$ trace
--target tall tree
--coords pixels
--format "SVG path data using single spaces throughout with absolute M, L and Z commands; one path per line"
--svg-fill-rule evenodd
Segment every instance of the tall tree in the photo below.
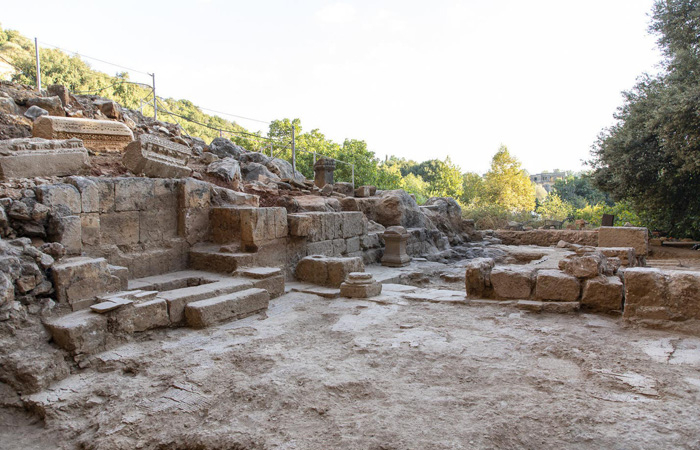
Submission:
M 525 170 L 521 169 L 521 163 L 510 154 L 506 146 L 502 145 L 498 151 L 493 157 L 490 169 L 484 176 L 484 199 L 488 202 L 513 212 L 520 212 L 533 211 L 535 207 L 535 187 Z
M 657 42 L 664 55 L 663 72 L 656 76 L 644 75 L 630 91 L 624 93 L 624 102 L 615 115 L 617 123 L 602 132 L 592 152 L 593 180 L 598 187 L 611 194 L 615 200 L 625 200 L 631 202 L 635 209 L 651 218 L 653 226 L 672 233 L 700 237 L 700 202 L 696 199 L 700 188 L 700 0 L 657 0 L 654 5 L 650 30 L 658 35 Z

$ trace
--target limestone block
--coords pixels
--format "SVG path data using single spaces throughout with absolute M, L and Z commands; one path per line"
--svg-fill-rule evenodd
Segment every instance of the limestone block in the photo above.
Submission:
M 266 290 L 257 288 L 252 288 L 246 290 L 209 299 L 193 302 L 188 304 L 185 309 L 185 315 L 188 326 L 196 328 L 204 328 L 226 320 L 239 319 L 268 308 L 270 296 Z
M 347 253 L 346 241 L 343 239 L 334 239 L 332 240 L 333 248 L 333 256 L 340 256 L 346 253 Z
M 154 243 L 166 241 L 177 237 L 178 217 L 175 211 L 161 211 L 155 210 L 153 211 L 139 211 L 139 243 Z
M 576 256 L 570 256 L 564 259 L 559 262 L 559 269 L 577 278 L 592 278 L 604 273 L 604 267 L 605 261 L 603 256 L 598 254 L 588 254 L 590 255 Z
M 535 293 L 537 299 L 542 300 L 549 300 L 571 302 L 578 300 L 581 289 L 580 283 L 576 277 L 567 274 L 558 270 L 542 270 L 537 273 Z
M 188 244 L 193 245 L 199 242 L 207 241 L 209 239 L 211 232 L 209 216 L 209 208 L 189 208 L 185 209 L 181 208 L 178 213 L 178 235 L 186 240 Z
M 80 216 L 81 230 L 81 239 L 82 245 L 89 247 L 96 247 L 100 245 L 101 241 L 100 236 L 101 236 L 100 229 L 100 215 L 97 213 L 85 213 Z
M 339 221 L 336 226 L 340 225 L 342 231 L 342 235 L 336 237 L 349 238 L 364 235 L 364 215 L 360 212 L 341 212 L 343 213 L 338 213 Z
M 313 255 L 304 258 L 297 264 L 296 271 L 296 277 L 300 280 L 324 286 L 339 287 L 351 272 L 364 272 L 364 265 L 361 258 L 357 257 L 344 258 L 336 257 L 330 257 L 319 255 Z
M 252 282 L 254 287 L 266 290 L 269 294 L 270 298 L 273 299 L 278 297 L 284 294 L 285 290 L 285 277 L 279 270 L 279 275 L 260 279 L 254 279 Z
M 132 142 L 127 146 L 122 159 L 124 165 L 135 174 L 143 174 L 149 177 L 158 178 L 181 178 L 190 176 L 193 170 L 186 166 L 191 155 L 188 147 L 150 134 L 141 134 L 138 139 Z
M 61 102 L 64 107 L 69 104 L 71 100 L 70 96 L 70 92 L 64 85 L 54 84 L 47 87 L 48 93 L 52 96 L 57 96 Z
M 178 205 L 179 185 L 182 183 L 178 180 L 166 179 L 153 179 L 154 189 L 154 195 L 150 202 L 146 204 L 149 210 L 160 210 L 177 211 Z
M 209 184 L 192 178 L 186 178 L 179 186 L 179 208 L 209 208 L 211 205 L 212 198 L 210 186 Z
M 132 211 L 147 210 L 152 205 L 155 194 L 155 185 L 154 181 L 148 178 L 142 178 L 131 177 L 127 178 L 117 178 L 115 181 L 115 209 L 117 212 L 124 211 Z
M 372 232 L 374 233 L 369 233 L 360 237 L 360 243 L 363 250 L 380 247 L 381 243 L 380 233 L 376 232 Z
M 354 237 L 349 238 L 345 241 L 346 243 L 346 252 L 349 253 L 359 252 L 361 249 L 360 241 L 360 237 L 356 236 Z
M 118 278 L 120 283 L 119 290 L 128 290 L 128 283 L 129 273 L 128 268 L 120 266 L 114 265 L 108 265 L 108 270 L 111 275 Z
M 324 240 L 326 241 L 309 242 L 307 246 L 307 255 L 316 255 L 333 256 L 335 249 L 334 245 L 332 240 Z
M 664 307 L 668 297 L 668 282 L 664 274 L 661 270 L 653 268 L 632 268 L 624 270 L 625 301 L 623 313 L 623 317 L 628 318 L 644 318 L 644 308 L 653 308 Z M 668 316 L 662 314 L 662 318 L 668 318 Z
M 114 212 L 100 215 L 100 240 L 102 244 L 129 245 L 138 243 L 140 236 L 140 224 L 139 211 L 126 211 L 122 212 Z
M 670 315 L 672 320 L 679 320 L 700 319 L 700 273 L 693 271 L 667 271 L 666 274 L 668 281 L 668 297 L 666 298 Z
M 349 211 L 347 212 L 359 211 L 359 207 L 355 199 L 356 198 L 350 197 L 340 198 L 339 200 L 342 212 L 343 211 Z
M 48 140 L 37 138 L 22 138 L 0 141 L 0 178 L 5 179 L 75 175 L 88 169 L 88 154 L 81 141 L 77 139 L 61 140 Z
M 54 342 L 60 347 L 67 351 L 77 354 L 92 354 L 104 349 L 106 340 L 107 326 L 108 318 L 100 314 L 95 314 L 88 310 L 68 314 L 45 324 L 51 334 Z
M 490 276 L 490 280 L 495 293 L 499 298 L 510 299 L 529 299 L 532 289 L 534 270 L 532 267 L 524 266 L 512 266 L 499 266 L 492 268 Z
M 62 104 L 61 99 L 57 96 L 53 96 L 49 97 L 37 97 L 28 99 L 26 103 L 27 107 L 36 106 L 46 110 L 52 116 L 58 116 L 60 117 L 65 116 L 65 111 Z
M 133 134 L 129 128 L 121 122 L 61 117 L 41 116 L 33 124 L 33 136 L 48 139 L 64 139 L 77 138 L 82 140 L 86 148 L 96 151 L 122 151 L 133 139 Z
M 210 219 L 212 239 L 215 243 L 224 244 L 241 240 L 241 212 L 242 208 L 238 207 L 215 207 L 210 209 Z
M 352 184 L 353 183 L 343 182 L 335 182 L 333 185 L 333 192 L 334 192 L 347 196 L 353 196 L 354 194 L 354 188 Z
M 36 193 L 38 201 L 50 208 L 55 208 L 61 206 L 65 206 L 74 214 L 80 214 L 82 207 L 80 195 L 79 191 L 72 185 L 60 183 L 48 184 L 37 186 Z
M 634 247 L 605 247 L 596 249 L 601 252 L 608 260 L 608 263 L 610 263 L 611 259 L 617 258 L 620 263 L 620 266 L 630 267 L 634 267 L 636 264 L 636 253 Z
M 100 194 L 98 186 L 95 182 L 90 179 L 83 177 L 74 176 L 66 178 L 66 181 L 77 188 L 80 194 L 81 204 L 81 213 L 96 213 L 100 211 L 99 204 L 100 206 Z
M 371 274 L 362 272 L 355 272 L 349 274 L 345 282 L 342 283 L 340 287 L 340 295 L 344 297 L 353 298 L 368 298 L 378 296 L 382 291 L 382 284 L 376 281 Z
M 571 313 L 578 311 L 580 307 L 580 302 L 566 302 L 544 301 L 520 300 L 516 303 L 516 307 L 523 310 L 535 312 L 543 312 L 564 314 Z
M 166 300 L 159 298 L 135 304 L 133 311 L 133 328 L 135 332 L 145 331 L 151 329 L 169 326 L 170 322 L 169 320 L 167 304 Z
M 312 217 L 308 215 L 304 214 L 289 214 L 287 215 L 289 234 L 292 236 L 304 237 L 308 236 L 311 232 L 313 221 Z
M 254 208 L 242 209 L 240 214 L 241 234 L 241 241 L 246 251 L 257 251 L 258 247 L 266 241 L 286 237 L 288 233 L 287 222 L 286 209 L 281 207 L 274 207 L 272 208 Z
M 496 262 L 491 258 L 476 258 L 471 260 L 470 260 L 466 267 L 465 280 L 466 293 L 469 298 L 488 298 L 492 291 L 490 278 L 491 272 Z
M 60 263 L 54 264 L 52 271 L 55 290 L 59 302 L 70 304 L 74 310 L 89 306 L 97 295 L 118 291 L 121 287 L 121 283 L 118 277 L 113 276 L 110 272 L 107 262 L 104 258 L 75 257 L 62 259 Z
M 92 178 L 91 180 L 96 183 L 98 189 L 99 205 L 99 212 L 104 213 L 113 212 L 115 209 L 115 180 L 108 178 Z
M 50 238 L 55 242 L 62 244 L 67 255 L 80 255 L 82 252 L 82 224 L 81 217 L 77 215 L 65 216 L 54 217 L 52 220 Z
M 582 294 L 581 303 L 585 308 L 597 311 L 605 312 L 620 311 L 622 308 L 623 294 L 623 284 L 619 277 L 613 276 L 599 276 L 585 281 Z
M 362 186 L 355 189 L 355 197 L 370 197 L 371 193 L 370 186 Z
M 648 239 L 648 229 L 643 227 L 600 227 L 598 231 L 598 247 L 630 247 L 634 248 L 636 255 L 642 257 L 647 257 L 649 248 Z

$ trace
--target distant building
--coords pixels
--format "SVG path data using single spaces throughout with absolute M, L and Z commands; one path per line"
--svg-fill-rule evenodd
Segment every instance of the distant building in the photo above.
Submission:
M 544 172 L 532 175 L 530 175 L 530 180 L 534 183 L 540 185 L 549 193 L 551 190 L 554 183 L 558 180 L 562 180 L 566 178 L 570 173 L 556 170 L 552 172 Z

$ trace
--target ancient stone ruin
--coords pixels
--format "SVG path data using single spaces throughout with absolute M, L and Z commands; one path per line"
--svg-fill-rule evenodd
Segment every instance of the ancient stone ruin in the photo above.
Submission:
M 2 116 L 24 115 L 33 106 L 51 107 L 34 120 L 25 118 L 16 138 L 0 140 L 0 329 L 0 392 L 4 406 L 16 414 L 35 414 L 71 448 L 268 448 L 258 442 L 299 442 L 299 423 L 313 423 L 333 444 L 301 445 L 297 448 L 352 448 L 344 430 L 337 437 L 324 421 L 332 420 L 337 428 L 385 410 L 384 428 L 417 414 L 432 424 L 447 410 L 470 422 L 469 408 L 517 407 L 528 421 L 532 403 L 522 403 L 523 396 L 540 405 L 557 396 L 574 403 L 580 399 L 653 405 L 667 388 L 646 378 L 669 376 L 697 379 L 696 368 L 654 366 L 653 374 L 640 375 L 649 362 L 601 347 L 615 341 L 663 342 L 648 352 L 672 360 L 671 341 L 680 355 L 687 348 L 700 350 L 688 336 L 700 334 L 700 271 L 647 266 L 654 262 L 646 228 L 624 227 L 572 230 L 477 230 L 453 198 L 432 198 L 420 206 L 407 192 L 333 181 L 334 160 L 320 158 L 314 166 L 314 180 L 308 180 L 286 161 L 246 150 L 221 137 L 209 143 L 180 134 L 178 126 L 148 120 L 105 99 L 79 99 L 53 86 L 58 101 L 27 93 Z M 381 442 L 362 441 L 357 448 L 409 448 L 401 433 L 396 442 L 370 426 Z M 680 388 L 671 392 L 694 421 L 696 411 Z M 87 102 L 95 119 L 65 117 Z M 589 415 L 569 412 L 565 422 L 590 423 Z M 430 448 L 413 430 L 421 427 L 412 424 L 404 433 Z M 636 418 L 637 410 L 616 409 L 614 415 Z M 271 421 L 279 420 L 283 438 L 277 438 Z M 210 431 L 182 432 L 191 425 Z M 392 404 L 410 404 L 410 414 Z M 503 447 L 518 447 L 515 441 L 503 440 Z M 511 396 L 508 382 L 518 387 Z

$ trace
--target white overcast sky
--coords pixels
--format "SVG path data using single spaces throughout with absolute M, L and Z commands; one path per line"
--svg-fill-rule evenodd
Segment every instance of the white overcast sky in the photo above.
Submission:
M 613 114 L 622 101 L 621 90 L 629 89 L 643 72 L 656 72 L 660 56 L 653 37 L 646 32 L 653 0 L 572 0 L 354 1 L 235 1 L 213 0 L 152 2 L 127 0 L 118 2 L 35 0 L 28 2 L 5 2 L 0 12 L 1 25 L 50 44 L 155 74 L 159 96 L 188 99 L 200 106 L 256 119 L 301 118 L 303 130 L 320 129 L 327 137 L 341 143 L 346 138 L 363 139 L 378 156 L 393 155 L 419 160 L 450 157 L 465 171 L 485 172 L 495 151 L 504 143 L 530 173 L 554 169 L 580 170 L 599 131 L 613 123 Z M 238 119 L 241 125 L 266 132 L 266 125 Z M 94 68 L 114 74 L 118 69 L 88 60 Z M 133 80 L 148 82 L 147 76 L 133 73 Z

